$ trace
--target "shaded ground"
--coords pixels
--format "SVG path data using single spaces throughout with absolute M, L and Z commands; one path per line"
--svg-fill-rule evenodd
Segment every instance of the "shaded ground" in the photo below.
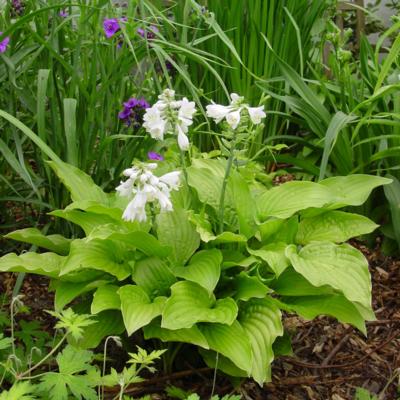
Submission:
M 380 395 L 379 400 L 394 400 L 400 398 L 398 394 L 400 365 L 400 261 L 384 256 L 377 250 L 371 251 L 362 246 L 358 246 L 368 258 L 373 279 L 373 300 L 377 321 L 368 323 L 368 338 L 349 326 L 337 323 L 331 318 L 322 317 L 311 322 L 289 315 L 285 320 L 285 325 L 292 333 L 294 355 L 290 357 L 283 357 L 275 361 L 273 367 L 273 381 L 261 388 L 252 381 L 246 381 L 235 392 L 230 381 L 224 376 L 217 376 L 216 392 L 221 394 L 240 393 L 243 399 L 294 400 L 310 399 L 315 400 L 341 400 L 354 399 L 355 388 L 362 387 Z M 132 388 L 131 396 L 142 396 L 148 392 L 155 399 L 165 399 L 164 390 L 167 385 L 174 385 L 183 389 L 197 392 L 204 398 L 209 398 L 212 389 L 213 371 L 202 367 L 191 367 L 189 359 L 184 364 L 185 370 L 170 375 L 150 378 L 143 386 Z M 52 308 L 52 299 L 47 290 L 47 279 L 29 276 L 25 280 L 21 291 L 25 296 L 24 302 L 32 309 L 29 318 L 41 320 L 46 328 L 51 326 L 52 321 L 42 310 Z M 0 275 L 0 293 L 11 293 L 16 278 L 6 273 Z

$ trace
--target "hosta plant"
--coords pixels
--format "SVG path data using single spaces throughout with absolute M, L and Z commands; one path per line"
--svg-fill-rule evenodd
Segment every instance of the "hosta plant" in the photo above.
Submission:
M 367 261 L 360 251 L 346 243 L 350 238 L 371 232 L 377 227 L 369 218 L 340 210 L 348 206 L 360 206 L 375 187 L 389 183 L 388 179 L 375 176 L 355 175 L 328 178 L 319 182 L 294 181 L 270 188 L 268 178 L 260 167 L 245 160 L 239 148 L 263 117 L 262 110 L 251 110 L 234 98 L 235 104 L 224 108 L 214 106 L 207 110 L 212 118 L 226 119 L 222 140 L 227 156 L 212 157 L 217 153 L 199 155 L 194 150 L 181 154 L 183 173 L 174 172 L 176 156 L 146 168 L 146 163 L 137 163 L 125 173 L 127 180 L 121 182 L 117 193 L 106 193 L 79 169 L 55 159 L 50 165 L 71 193 L 72 203 L 63 210 L 52 211 L 52 215 L 70 221 L 83 229 L 85 237 L 72 239 L 56 235 L 45 236 L 37 229 L 23 229 L 9 234 L 8 238 L 31 243 L 49 252 L 28 252 L 20 255 L 8 254 L 0 259 L 0 271 L 21 271 L 50 276 L 55 294 L 55 307 L 57 312 L 80 296 L 80 307 L 90 309 L 97 322 L 85 328 L 85 335 L 73 345 L 84 347 L 97 346 L 103 337 L 126 331 L 129 336 L 141 329 L 146 339 L 157 338 L 166 342 L 183 342 L 197 346 L 206 363 L 234 376 L 252 377 L 260 384 L 270 379 L 270 365 L 274 358 L 274 341 L 283 334 L 282 310 L 310 319 L 322 313 L 354 326 L 365 333 L 365 321 L 374 319 L 371 303 L 371 284 Z M 173 123 L 167 125 L 152 119 L 152 129 L 172 129 Z M 179 119 L 179 113 L 171 114 Z

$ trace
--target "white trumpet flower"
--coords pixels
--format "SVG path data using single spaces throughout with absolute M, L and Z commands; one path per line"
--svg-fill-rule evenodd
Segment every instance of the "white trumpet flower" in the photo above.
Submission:
M 189 126 L 193 124 L 193 116 L 196 112 L 195 103 L 189 100 L 185 97 L 181 100 L 175 100 L 175 91 L 168 89 L 158 96 L 159 100 L 151 107 L 146 109 L 143 119 L 144 121 L 143 126 L 153 139 L 163 140 L 164 134 L 171 133 L 175 133 L 177 136 L 178 145 L 183 152 L 189 149 L 189 140 L 186 134 L 188 132 Z
M 215 123 L 219 123 L 225 119 L 229 126 L 234 130 L 238 127 L 240 122 L 243 110 L 247 110 L 249 116 L 251 121 L 255 125 L 260 124 L 262 119 L 266 117 L 264 110 L 264 106 L 255 107 L 251 107 L 247 104 L 244 103 L 244 98 L 235 93 L 230 94 L 231 100 L 230 104 L 226 106 L 213 103 L 205 107 L 207 111 L 206 113 L 208 117 L 214 119 Z
M 170 191 L 179 189 L 180 171 L 174 171 L 163 175 L 159 177 L 155 176 L 152 171 L 158 166 L 154 163 L 143 164 L 124 170 L 123 175 L 129 178 L 120 184 L 116 189 L 120 196 L 131 198 L 131 199 L 123 213 L 122 218 L 127 221 L 136 221 L 143 222 L 147 220 L 146 209 L 146 204 L 157 202 L 161 212 L 168 211 L 172 211 L 173 207 L 170 197 Z

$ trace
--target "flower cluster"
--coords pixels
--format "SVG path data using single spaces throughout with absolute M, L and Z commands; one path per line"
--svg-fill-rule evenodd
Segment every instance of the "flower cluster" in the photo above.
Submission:
M 147 220 L 146 207 L 146 203 L 158 203 L 161 211 L 172 211 L 173 207 L 170 198 L 170 192 L 173 190 L 178 190 L 180 177 L 180 171 L 174 171 L 163 175 L 159 177 L 155 176 L 152 171 L 158 167 L 156 163 L 143 163 L 135 165 L 131 168 L 124 170 L 123 175 L 129 178 L 121 183 L 115 190 L 121 195 L 129 198 L 133 197 L 124 211 L 122 218 L 127 221 L 136 221 L 143 222 Z
M 181 150 L 186 151 L 189 147 L 189 141 L 187 136 L 188 128 L 193 122 L 193 116 L 196 110 L 194 102 L 190 102 L 185 96 L 182 100 L 175 100 L 175 91 L 167 89 L 158 97 L 159 99 L 152 107 L 147 109 L 143 117 L 144 123 L 143 125 L 147 132 L 156 140 L 164 140 L 164 134 L 171 133 L 177 134 L 178 144 Z
M 244 103 L 244 98 L 240 96 L 235 93 L 231 93 L 231 102 L 229 106 L 219 105 L 214 103 L 206 107 L 207 112 L 207 116 L 213 119 L 218 125 L 224 118 L 232 129 L 236 129 L 240 122 L 242 110 L 246 110 L 249 116 L 252 123 L 256 125 L 261 123 L 261 120 L 266 117 L 264 110 L 264 106 L 256 107 L 251 107 L 247 104 Z
M 149 103 L 143 99 L 130 98 L 128 101 L 123 103 L 123 110 L 118 114 L 118 118 L 125 122 L 127 126 L 131 126 L 132 123 L 135 128 L 138 128 L 142 122 L 144 113 L 146 109 L 150 107 Z
M 10 39 L 9 37 L 5 37 L 1 42 L 0 40 L 0 53 L 4 53 L 7 49 L 7 47 L 9 43 Z M 2 34 L 2 32 L 0 32 L 0 37 Z

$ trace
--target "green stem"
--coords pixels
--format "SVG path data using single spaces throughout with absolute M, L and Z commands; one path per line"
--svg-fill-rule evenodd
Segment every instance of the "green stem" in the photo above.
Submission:
M 20 379 L 27 375 L 31 374 L 30 373 L 41 365 L 51 357 L 59 348 L 65 340 L 67 337 L 68 333 L 65 333 L 64 335 L 54 348 L 43 358 L 36 364 L 32 367 L 27 370 L 16 377 L 18 379 Z
M 224 212 L 225 194 L 228 181 L 233 162 L 234 156 L 234 152 L 236 145 L 236 134 L 234 130 L 233 134 L 234 134 L 230 150 L 230 152 L 227 164 L 223 181 L 221 191 L 219 205 L 219 234 L 223 233 L 224 229 Z

